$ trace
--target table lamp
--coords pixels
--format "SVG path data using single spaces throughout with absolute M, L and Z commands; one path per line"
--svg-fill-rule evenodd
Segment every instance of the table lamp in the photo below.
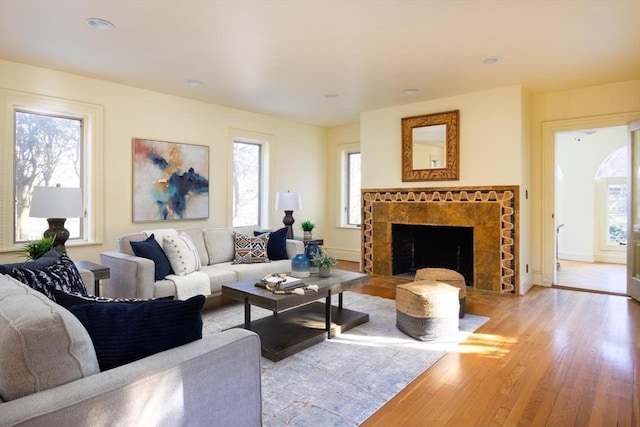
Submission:
M 276 210 L 282 210 L 286 213 L 283 219 L 283 223 L 287 229 L 287 239 L 293 239 L 294 235 L 292 226 L 295 221 L 292 215 L 294 210 L 301 210 L 301 200 L 300 193 L 286 191 L 288 192 L 278 192 L 276 195 Z
M 60 187 L 59 185 L 55 187 L 45 187 L 41 186 L 35 187 L 32 196 L 29 217 L 46 218 L 50 228 L 43 233 L 44 237 L 54 237 L 54 247 L 62 252 L 66 253 L 65 243 L 69 237 L 69 232 L 64 226 L 67 218 L 76 218 L 83 217 L 83 206 L 81 188 L 76 188 Z

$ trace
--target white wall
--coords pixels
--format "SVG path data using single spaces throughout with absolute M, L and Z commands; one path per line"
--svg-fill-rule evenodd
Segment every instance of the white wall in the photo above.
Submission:
M 510 86 L 493 90 L 423 102 L 403 105 L 360 113 L 361 140 L 363 171 L 362 187 L 371 189 L 378 188 L 433 187 L 448 186 L 495 185 L 520 185 L 522 181 L 521 170 L 522 140 L 522 92 L 520 86 Z M 459 109 L 460 172 L 458 181 L 448 181 L 402 182 L 401 169 L 401 118 L 418 115 L 442 112 Z
M 216 227 L 229 227 L 229 212 L 230 192 L 228 163 L 229 129 L 237 129 L 274 135 L 275 142 L 270 149 L 269 222 L 268 226 L 272 228 L 281 226 L 282 212 L 275 211 L 275 192 L 284 190 L 301 191 L 303 200 L 303 210 L 293 216 L 301 221 L 303 217 L 315 220 L 323 230 L 326 204 L 325 178 L 327 129 L 286 120 L 112 83 L 6 61 L 0 61 L 0 87 L 15 90 L 103 105 L 105 110 L 104 137 L 104 229 L 103 244 L 68 249 L 72 258 L 99 261 L 99 252 L 114 249 L 119 235 L 130 231 L 163 227 L 203 226 Z M 140 224 L 132 222 L 132 140 L 136 137 L 210 146 L 210 218 L 206 220 Z M 17 252 L 0 253 L 0 262 L 16 262 Z M 2 140 L 1 144 L 11 153 L 12 141 Z M 11 174 L 10 170 L 2 170 L 3 174 Z M 0 109 L 8 108 L 1 104 Z

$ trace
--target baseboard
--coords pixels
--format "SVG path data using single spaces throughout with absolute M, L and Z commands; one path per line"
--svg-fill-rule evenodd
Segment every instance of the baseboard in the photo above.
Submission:
M 355 251 L 336 248 L 332 248 L 325 245 L 323 248 L 332 256 L 340 260 L 350 261 L 355 262 L 361 262 L 361 251 Z

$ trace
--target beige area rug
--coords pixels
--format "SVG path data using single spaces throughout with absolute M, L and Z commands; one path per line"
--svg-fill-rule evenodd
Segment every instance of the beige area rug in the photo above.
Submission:
M 369 313 L 369 322 L 278 362 L 262 359 L 263 423 L 265 427 L 282 426 L 358 426 L 418 376 L 488 320 L 484 317 L 467 314 L 460 322 L 459 332 L 454 336 L 436 341 L 426 342 L 416 341 L 399 331 L 395 325 L 395 301 L 378 297 L 349 292 L 344 292 L 344 307 Z M 204 326 L 203 334 L 208 335 L 243 323 L 243 305 L 239 304 L 208 312 L 203 316 Z M 252 319 L 270 315 L 269 311 L 252 306 Z M 334 302 L 337 306 L 337 296 Z

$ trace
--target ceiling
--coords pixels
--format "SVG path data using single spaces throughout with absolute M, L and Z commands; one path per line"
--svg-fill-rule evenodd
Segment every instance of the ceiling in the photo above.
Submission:
M 0 0 L 0 58 L 62 71 L 326 127 L 357 123 L 359 112 L 519 84 L 532 93 L 556 91 L 640 78 L 640 0 L 580 0 L 516 1 L 494 0 L 212 0 L 208 1 L 170 0 L 99 1 L 95 0 Z M 96 30 L 86 23 L 87 18 L 102 18 L 116 25 L 113 31 Z M 497 64 L 483 65 L 482 59 L 495 56 L 502 58 Z M 189 78 L 204 82 L 200 87 L 187 85 Z M 406 94 L 406 89 L 416 89 L 418 93 Z

